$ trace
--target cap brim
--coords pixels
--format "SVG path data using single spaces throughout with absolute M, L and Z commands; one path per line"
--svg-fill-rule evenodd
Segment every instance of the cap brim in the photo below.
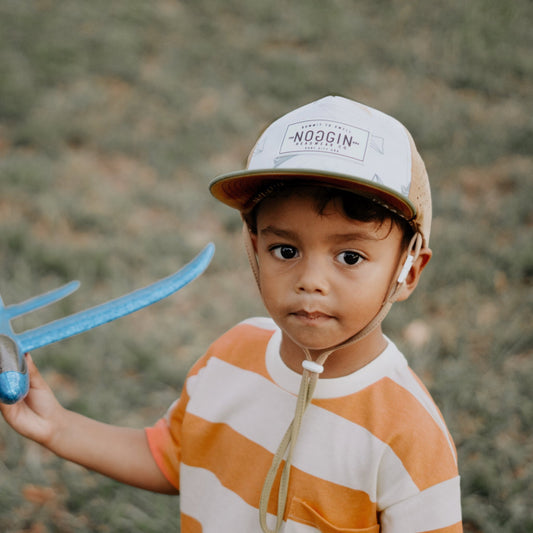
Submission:
M 408 220 L 412 220 L 416 214 L 416 209 L 410 201 L 393 190 L 378 183 L 341 174 L 333 173 L 322 173 L 306 169 L 282 169 L 276 170 L 267 169 L 263 170 L 243 170 L 222 175 L 214 179 L 210 185 L 210 192 L 215 198 L 229 206 L 245 213 L 251 211 L 260 200 L 268 195 L 267 189 L 268 185 L 280 180 L 287 181 L 301 181 L 307 183 L 323 184 L 332 187 L 356 193 L 373 199 L 387 208 Z

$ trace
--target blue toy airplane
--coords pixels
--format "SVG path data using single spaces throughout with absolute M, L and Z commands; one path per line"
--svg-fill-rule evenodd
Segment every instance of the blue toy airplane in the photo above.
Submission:
M 15 334 L 10 323 L 12 319 L 48 305 L 62 299 L 76 290 L 80 284 L 76 280 L 59 288 L 17 304 L 5 306 L 0 297 L 0 403 L 13 404 L 24 398 L 29 389 L 29 379 L 24 354 L 35 349 L 86 331 L 131 313 L 156 302 L 172 294 L 202 274 L 209 264 L 214 254 L 214 245 L 210 242 L 193 260 L 177 272 L 146 287 L 92 308 L 68 316 L 19 334 Z

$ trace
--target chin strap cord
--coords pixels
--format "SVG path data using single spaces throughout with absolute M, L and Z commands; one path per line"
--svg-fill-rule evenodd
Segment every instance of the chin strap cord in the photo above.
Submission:
M 285 434 L 275 454 L 263 486 L 259 505 L 260 525 L 264 533 L 278 533 L 281 527 L 286 506 L 293 451 L 297 441 L 303 417 L 306 410 L 311 401 L 320 374 L 324 370 L 323 366 L 329 355 L 338 349 L 356 342 L 366 336 L 377 327 L 389 311 L 393 301 L 387 300 L 380 311 L 368 325 L 347 341 L 322 353 L 313 361 L 307 348 L 301 347 L 307 358 L 302 362 L 303 370 L 294 417 Z M 266 522 L 268 504 L 274 483 L 285 454 L 286 458 L 283 468 L 279 486 L 276 524 L 274 529 L 269 529 Z
M 260 291 L 259 267 L 257 257 L 253 245 L 251 236 L 250 231 L 245 221 L 242 230 L 243 238 L 247 255 L 257 286 Z
M 334 351 L 352 344 L 362 339 L 378 327 L 389 311 L 401 286 L 405 281 L 407 275 L 406 264 L 410 268 L 417 258 L 422 247 L 422 237 L 418 232 L 413 238 L 409 246 L 408 256 L 399 274 L 396 272 L 395 278 L 380 310 L 374 318 L 361 330 L 346 341 L 323 352 L 313 362 L 309 350 L 305 347 L 301 347 L 305 355 L 305 359 L 302 363 L 303 369 L 294 417 L 287 430 L 275 454 L 270 468 L 265 479 L 260 499 L 259 510 L 259 521 L 263 533 L 278 533 L 282 525 L 286 507 L 293 452 L 298 438 L 304 413 L 311 402 L 319 376 L 324 370 L 323 366 L 328 358 Z M 285 456 L 286 457 L 281 474 L 278 491 L 276 521 L 274 529 L 270 529 L 267 524 L 268 506 L 275 481 Z M 259 288 L 259 270 L 248 229 L 245 225 L 245 241 L 249 259 Z
M 303 348 L 306 358 L 302 364 L 304 368 L 300 385 L 294 417 L 283 438 L 274 457 L 263 487 L 259 505 L 260 523 L 263 533 L 278 533 L 282 524 L 286 506 L 292 456 L 297 441 L 304 413 L 311 401 L 319 375 L 323 370 L 323 363 L 334 350 L 329 350 L 321 354 L 316 361 L 312 361 L 308 350 Z M 266 520 L 267 516 L 268 504 L 274 483 L 285 455 L 287 455 L 281 474 L 278 496 L 277 515 L 275 529 L 269 529 Z

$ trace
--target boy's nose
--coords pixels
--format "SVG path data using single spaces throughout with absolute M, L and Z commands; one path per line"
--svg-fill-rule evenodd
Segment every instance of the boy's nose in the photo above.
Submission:
M 324 268 L 319 261 L 308 259 L 301 262 L 299 266 L 298 273 L 295 283 L 295 289 L 297 293 L 311 293 L 327 294 L 329 287 L 326 277 L 326 273 Z

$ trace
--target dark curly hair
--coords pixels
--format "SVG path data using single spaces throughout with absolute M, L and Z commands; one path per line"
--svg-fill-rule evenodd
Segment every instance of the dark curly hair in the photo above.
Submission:
M 390 222 L 390 230 L 395 224 L 403 234 L 402 248 L 406 249 L 411 241 L 414 231 L 408 221 L 370 198 L 353 192 L 314 183 L 306 183 L 301 181 L 290 180 L 271 183 L 265 191 L 260 191 L 257 196 L 259 200 L 250 212 L 243 214 L 243 218 L 253 234 L 257 233 L 257 214 L 264 199 L 285 198 L 295 194 L 303 194 L 310 195 L 314 201 L 317 214 L 323 215 L 327 205 L 333 202 L 337 202 L 346 218 L 363 222 L 376 222 L 382 225 Z

